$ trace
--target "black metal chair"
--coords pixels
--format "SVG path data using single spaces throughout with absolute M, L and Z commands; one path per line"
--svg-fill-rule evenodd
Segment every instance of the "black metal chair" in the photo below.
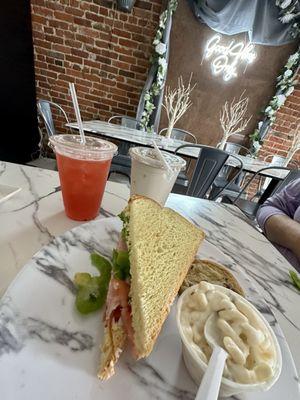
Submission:
M 181 129 L 177 128 L 173 128 L 172 130 L 171 137 L 174 139 L 186 141 L 190 141 L 195 144 L 197 144 L 197 138 L 191 132 Z M 168 128 L 163 128 L 159 133 L 159 135 L 165 136 L 163 135 L 167 132 Z
M 46 129 L 48 137 L 57 134 L 54 123 L 52 112 L 52 108 L 56 109 L 57 111 L 63 115 L 66 121 L 66 123 L 70 123 L 66 113 L 62 107 L 58 104 L 51 101 L 41 99 L 37 101 L 37 107 L 38 113 L 42 119 Z
M 124 115 L 114 115 L 108 119 L 108 123 L 110 123 L 114 120 L 118 120 L 120 121 L 120 125 L 124 126 L 128 128 L 141 130 L 142 128 L 142 127 L 139 121 L 132 117 Z
M 239 154 L 246 155 L 250 154 L 250 149 L 240 144 L 232 142 L 226 142 L 224 150 L 230 153 L 231 154 Z
M 67 124 L 69 120 L 66 113 L 62 107 L 58 104 L 44 99 L 39 99 L 37 102 L 37 107 L 39 122 L 42 121 L 44 129 L 39 126 L 40 139 L 39 146 L 39 153 L 38 157 L 27 163 L 29 165 L 48 169 L 57 170 L 57 167 L 55 157 L 51 158 L 52 154 L 50 150 L 47 145 L 49 137 L 58 133 L 56 130 L 53 118 L 52 110 L 55 109 L 57 113 L 62 114 Z M 68 129 L 72 132 L 71 128 Z
M 120 174 L 126 176 L 130 181 L 131 165 L 131 160 L 128 154 L 129 149 L 132 145 L 125 142 L 121 142 L 118 147 L 118 154 L 113 157 L 108 179 L 112 173 Z M 132 129 L 141 129 L 142 127 L 139 121 L 132 117 L 121 115 L 115 115 L 109 118 L 108 123 L 110 123 L 115 120 L 120 120 L 120 125 Z
M 253 221 L 256 217 L 257 211 L 267 198 L 270 197 L 279 191 L 291 181 L 300 177 L 300 170 L 291 170 L 287 167 L 271 166 L 262 168 L 255 173 L 248 181 L 244 186 L 240 192 L 235 196 L 225 195 L 222 199 L 222 203 L 232 204 L 236 206 L 248 217 Z M 280 182 L 281 181 L 276 182 L 273 178 L 271 183 L 269 186 L 261 195 L 257 202 L 255 202 L 250 199 L 242 198 L 242 197 L 246 192 L 247 189 L 256 178 L 264 172 L 269 170 L 285 170 L 290 171 L 286 178 Z
M 297 167 L 297 169 L 290 170 L 289 174 L 287 175 L 285 179 L 278 183 L 272 193 L 272 195 L 273 195 L 279 192 L 286 186 L 291 182 L 295 180 L 300 178 L 300 171 Z
M 243 164 L 236 156 L 232 155 L 225 151 L 212 147 L 201 145 L 189 145 L 183 145 L 178 147 L 175 152 L 176 155 L 181 149 L 191 147 L 200 149 L 199 153 L 190 182 L 184 173 L 180 173 L 174 185 L 173 192 L 200 198 L 206 198 L 215 179 L 229 157 L 236 159 L 240 166 L 240 167 L 236 174 L 232 179 L 232 181 L 242 172 Z M 220 190 L 212 200 L 218 197 L 222 191 L 226 189 L 226 186 Z M 232 182 L 230 180 L 228 185 Z
M 112 173 L 120 174 L 126 176 L 130 182 L 131 170 L 131 159 L 129 155 L 122 154 L 118 154 L 113 157 L 109 173 L 108 179 L 109 179 Z
M 233 167 L 229 166 L 224 166 L 215 180 L 212 186 L 212 189 L 210 193 L 210 198 L 214 198 L 219 191 L 223 188 L 227 185 L 227 186 L 226 192 L 223 191 L 223 194 L 234 195 L 235 193 L 239 193 L 242 188 L 241 185 L 245 175 L 245 173 L 240 174 L 236 180 L 232 181 L 230 185 L 227 184 L 230 179 L 230 174 L 232 173 Z M 231 154 L 240 155 L 243 153 L 242 155 L 245 156 L 250 154 L 250 150 L 244 146 L 236 143 L 230 142 L 225 143 L 225 151 Z
M 273 155 L 268 154 L 264 159 L 265 162 L 268 162 L 268 159 L 270 165 L 282 167 L 287 166 L 287 165 L 285 165 L 286 161 L 286 157 L 278 156 L 277 154 Z M 258 184 L 258 188 L 257 192 L 254 197 L 255 197 L 259 198 L 271 182 L 271 178 L 267 178 L 263 180 L 261 176 Z M 292 167 L 293 169 L 297 169 L 300 167 L 299 166 L 296 160 L 292 160 L 287 164 L 289 164 L 288 167 Z

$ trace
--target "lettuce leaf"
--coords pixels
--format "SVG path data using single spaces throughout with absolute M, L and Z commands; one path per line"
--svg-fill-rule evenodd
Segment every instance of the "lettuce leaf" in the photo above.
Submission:
M 128 251 L 116 250 L 115 248 L 113 251 L 112 264 L 112 266 L 114 277 L 121 280 L 125 280 L 130 278 L 130 268 L 129 255 Z

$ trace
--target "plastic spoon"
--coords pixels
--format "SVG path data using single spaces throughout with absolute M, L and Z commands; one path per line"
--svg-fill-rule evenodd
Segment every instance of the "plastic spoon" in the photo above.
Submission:
M 223 348 L 218 345 L 219 340 L 219 336 L 218 329 L 216 324 L 218 316 L 214 313 L 210 315 L 205 324 L 204 331 L 204 335 L 208 343 L 213 350 L 208 366 L 202 380 L 196 396 L 195 400 L 217 400 L 219 392 L 222 377 L 225 364 L 228 354 Z

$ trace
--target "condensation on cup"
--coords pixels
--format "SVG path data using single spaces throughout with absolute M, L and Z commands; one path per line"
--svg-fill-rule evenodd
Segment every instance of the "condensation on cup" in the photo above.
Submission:
M 171 173 L 165 169 L 162 162 L 156 158 L 155 152 L 152 148 L 140 147 L 135 147 L 128 150 L 132 160 L 131 169 L 131 195 L 138 194 L 151 198 L 163 206 L 165 203 L 172 189 L 180 171 L 184 169 L 186 165 L 186 161 L 178 156 L 162 151 L 163 156 L 172 169 Z

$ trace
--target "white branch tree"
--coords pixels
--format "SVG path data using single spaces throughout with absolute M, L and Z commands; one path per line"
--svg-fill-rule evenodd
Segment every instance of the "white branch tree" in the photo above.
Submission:
M 234 97 L 230 104 L 226 101 L 222 108 L 220 112 L 220 122 L 223 132 L 221 140 L 217 147 L 221 149 L 224 149 L 226 143 L 230 136 L 237 134 L 241 132 L 245 129 L 249 122 L 252 117 L 252 114 L 249 118 L 245 118 L 245 114 L 247 113 L 249 98 L 244 96 L 244 91 L 236 102 Z
M 178 79 L 178 88 L 171 90 L 171 88 L 167 86 L 163 106 L 166 110 L 168 121 L 168 129 L 166 135 L 167 138 L 170 138 L 173 129 L 176 123 L 189 108 L 193 104 L 190 100 L 190 95 L 196 84 L 191 86 L 192 73 L 191 75 L 187 87 L 185 87 L 183 82 L 182 75 Z

